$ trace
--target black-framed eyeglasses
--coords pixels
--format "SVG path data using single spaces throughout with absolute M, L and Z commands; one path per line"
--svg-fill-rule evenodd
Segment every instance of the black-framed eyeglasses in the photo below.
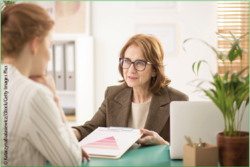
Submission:
M 146 67 L 147 64 L 152 64 L 149 62 L 141 60 L 137 60 L 133 62 L 129 59 L 127 58 L 121 58 L 119 60 L 121 61 L 119 62 L 120 66 L 124 69 L 128 69 L 131 65 L 132 64 L 134 64 L 134 68 L 138 71 L 144 71 Z

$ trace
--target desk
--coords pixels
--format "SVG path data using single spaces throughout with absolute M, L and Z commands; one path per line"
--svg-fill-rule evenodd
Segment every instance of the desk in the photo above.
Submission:
M 116 160 L 108 159 L 91 158 L 91 161 L 89 162 L 86 161 L 82 162 L 82 166 L 183 166 L 182 160 L 171 160 L 170 157 L 169 150 L 169 146 L 158 145 L 156 146 L 147 146 L 133 145 L 121 158 Z
M 86 159 L 82 162 L 81 166 L 183 166 L 183 164 L 182 160 L 171 160 L 170 157 L 169 150 L 169 146 L 160 145 L 154 146 L 147 146 L 133 145 L 121 158 L 116 160 L 110 159 L 91 158 L 91 161 L 88 162 Z M 47 162 L 46 167 L 47 166 L 52 166 Z

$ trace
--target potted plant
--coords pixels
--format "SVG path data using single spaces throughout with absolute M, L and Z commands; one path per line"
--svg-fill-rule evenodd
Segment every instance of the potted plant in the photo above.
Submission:
M 227 53 L 218 51 L 213 47 L 204 41 L 200 40 L 201 41 L 212 49 L 220 60 L 225 64 L 225 60 L 229 60 L 231 65 L 230 66 L 232 69 L 232 62 L 239 57 L 241 62 L 241 69 L 238 73 L 237 71 L 231 72 L 231 69 L 229 69 L 225 72 L 224 76 L 220 76 L 218 73 L 214 74 L 211 72 L 213 77 L 213 81 L 206 81 L 201 79 L 197 79 L 190 82 L 196 85 L 197 90 L 205 93 L 214 103 L 218 107 L 222 114 L 224 119 L 224 131 L 217 134 L 217 143 L 219 150 L 219 158 L 221 166 L 249 166 L 249 132 L 245 132 L 241 131 L 241 124 L 244 112 L 248 106 L 249 102 L 249 71 L 247 75 L 242 75 L 249 67 L 242 69 L 242 53 L 245 51 L 241 48 L 240 41 L 249 34 L 249 32 L 245 34 L 239 38 L 236 38 L 234 34 L 230 32 L 231 36 L 233 37 L 234 41 L 232 41 L 218 33 L 217 34 L 230 43 L 231 47 L 230 51 Z M 201 61 L 195 62 L 192 66 L 193 71 L 197 76 L 201 63 L 208 63 L 202 59 Z M 202 84 L 207 83 L 211 84 L 212 88 L 204 88 Z M 185 40 L 183 44 L 190 40 L 194 40 L 191 38 L 186 40 Z

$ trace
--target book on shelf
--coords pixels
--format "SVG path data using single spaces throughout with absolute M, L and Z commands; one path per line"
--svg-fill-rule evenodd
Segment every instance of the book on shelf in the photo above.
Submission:
M 75 108 L 66 108 L 64 107 L 62 108 L 65 114 L 67 121 L 76 121 L 76 117 Z
M 70 121 L 75 122 L 76 120 L 76 116 L 74 115 L 66 115 L 67 122 L 68 121 L 69 121 L 72 122 Z

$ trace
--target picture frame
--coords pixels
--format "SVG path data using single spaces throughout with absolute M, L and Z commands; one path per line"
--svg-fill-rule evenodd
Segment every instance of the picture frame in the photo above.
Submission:
M 167 12 L 165 13 L 172 12 L 179 12 L 180 10 L 180 2 L 178 1 L 138 1 L 134 2 L 134 9 L 135 13 L 162 13 Z
M 54 29 L 54 33 L 57 34 L 79 34 L 90 35 L 90 1 L 37 1 L 33 2 L 30 2 L 36 4 L 44 8 L 55 22 L 56 22 Z
M 162 45 L 165 57 L 166 56 L 177 56 L 178 54 L 179 47 L 178 44 L 179 39 L 178 34 L 179 29 L 177 24 L 175 23 L 164 23 L 162 24 L 136 24 L 135 27 L 135 34 L 139 34 L 152 35 L 159 39 Z

